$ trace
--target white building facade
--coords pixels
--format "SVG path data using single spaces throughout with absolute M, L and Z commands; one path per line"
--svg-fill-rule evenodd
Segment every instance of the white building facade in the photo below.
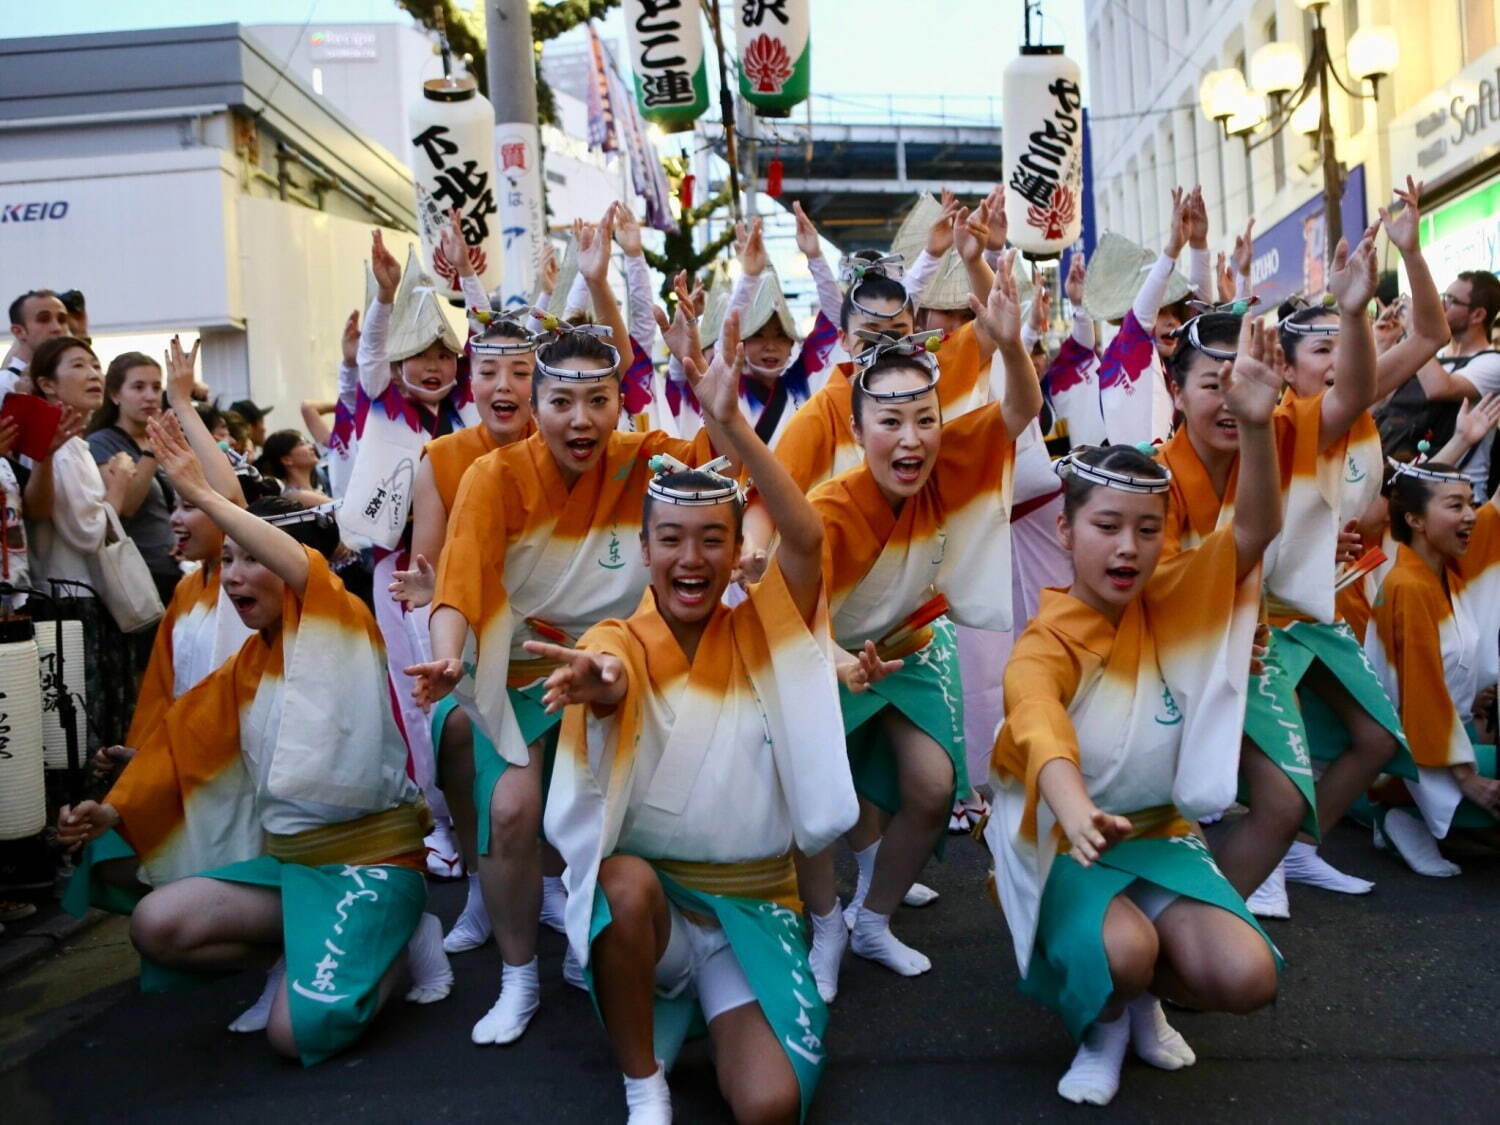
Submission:
M 1308 58 L 1314 16 L 1291 0 L 1087 0 L 1088 58 L 1091 91 L 1094 192 L 1098 224 L 1155 249 L 1164 243 L 1173 186 L 1201 184 L 1208 204 L 1211 247 L 1227 250 L 1252 216 L 1257 238 L 1256 281 L 1280 278 L 1271 295 L 1275 300 L 1296 289 L 1302 264 L 1285 260 L 1300 252 L 1311 216 L 1320 215 L 1323 181 L 1312 138 L 1289 127 L 1274 138 L 1226 139 L 1199 106 L 1199 85 L 1207 72 L 1232 66 L 1248 76 L 1247 63 L 1258 47 L 1272 41 L 1292 41 Z M 1500 168 L 1500 52 L 1496 46 L 1500 0 L 1425 0 L 1417 5 L 1388 0 L 1330 0 L 1320 8 L 1334 62 L 1348 79 L 1345 51 L 1351 35 L 1362 26 L 1393 26 L 1401 54 L 1396 70 L 1379 84 L 1379 101 L 1358 101 L 1334 87 L 1330 105 L 1338 155 L 1349 175 L 1344 207 L 1346 237 L 1357 235 L 1356 222 L 1370 221 L 1407 173 L 1427 182 L 1424 245 L 1446 237 L 1454 246 L 1487 247 L 1488 260 L 1466 257 L 1464 268 L 1497 268 L 1500 230 L 1483 201 Z M 1316 290 L 1317 272 L 1310 261 L 1301 281 Z

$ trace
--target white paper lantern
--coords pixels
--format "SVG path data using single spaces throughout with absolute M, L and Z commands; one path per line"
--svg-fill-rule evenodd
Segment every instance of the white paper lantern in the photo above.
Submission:
M 413 177 L 424 262 L 439 283 L 439 291 L 450 297 L 461 296 L 457 263 L 448 261 L 439 251 L 441 232 L 449 226 L 448 211 L 457 209 L 471 264 L 488 294 L 501 286 L 503 267 L 500 221 L 501 185 L 495 173 L 495 118 L 491 104 L 480 94 L 471 78 L 430 79 L 409 111 L 409 163 Z
M 49 769 L 65 769 L 69 767 L 66 731 L 62 721 L 61 701 L 64 691 L 72 697 L 74 709 L 74 722 L 80 766 L 86 762 L 88 752 L 86 708 L 86 668 L 82 623 L 76 620 L 65 620 L 60 623 L 53 621 L 38 621 L 36 642 L 39 659 L 39 683 L 41 694 L 43 747 L 45 766 Z M 57 648 L 59 624 L 61 630 L 62 666 L 59 674 Z
M 699 6 L 695 0 L 625 0 L 622 5 L 629 45 L 634 88 L 642 117 L 670 133 L 686 129 L 709 108 L 709 98 Z
M 1054 46 L 1027 46 L 1005 69 L 1003 80 L 1003 134 L 1005 202 L 1010 242 L 1032 258 L 1054 258 L 1080 237 L 1083 213 L 1082 186 L 1083 124 L 1079 66 Z
M 42 697 L 38 667 L 38 648 L 33 640 L 0 643 L 0 840 L 22 839 L 40 832 L 46 823 L 45 783 L 42 730 Z

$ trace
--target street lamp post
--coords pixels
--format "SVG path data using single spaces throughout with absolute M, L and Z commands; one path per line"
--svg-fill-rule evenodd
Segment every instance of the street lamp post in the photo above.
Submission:
M 1240 135 L 1248 151 L 1267 143 L 1291 125 L 1296 131 L 1314 134 L 1323 177 L 1325 208 L 1326 251 L 1330 257 L 1342 236 L 1341 204 L 1345 170 L 1338 158 L 1331 118 L 1331 85 L 1335 84 L 1352 98 L 1378 100 L 1379 80 L 1393 72 L 1400 53 L 1393 28 L 1372 25 L 1358 30 L 1350 39 L 1346 56 L 1350 77 L 1347 82 L 1334 65 L 1321 12 L 1330 0 L 1295 0 L 1300 8 L 1314 13 L 1310 55 L 1304 67 L 1299 48 L 1293 43 L 1275 41 L 1258 48 L 1249 61 L 1250 82 L 1235 67 L 1208 72 L 1200 83 L 1200 104 L 1205 115 L 1219 124 L 1225 137 Z M 1365 81 L 1371 83 L 1368 94 L 1362 86 Z M 1267 97 L 1272 105 L 1266 113 Z

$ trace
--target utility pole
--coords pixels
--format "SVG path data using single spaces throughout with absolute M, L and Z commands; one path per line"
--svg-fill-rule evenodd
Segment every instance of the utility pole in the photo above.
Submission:
M 496 117 L 495 139 L 499 182 L 495 188 L 506 266 L 501 289 L 505 307 L 516 307 L 530 302 L 536 283 L 537 265 L 546 228 L 542 195 L 535 73 L 535 51 L 528 0 L 485 0 L 488 92 Z

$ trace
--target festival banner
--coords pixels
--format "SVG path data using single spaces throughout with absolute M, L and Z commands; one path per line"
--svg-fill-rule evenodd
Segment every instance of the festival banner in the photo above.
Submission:
M 460 297 L 458 262 L 449 262 L 440 250 L 440 233 L 449 226 L 449 211 L 457 209 L 469 261 L 488 293 L 499 287 L 504 263 L 499 240 L 499 223 L 493 143 L 495 123 L 491 103 L 481 95 L 471 77 L 433 79 L 424 83 L 423 94 L 409 109 L 409 164 L 412 172 L 423 259 L 445 296 Z
M 500 224 L 503 241 L 503 264 L 501 294 L 505 309 L 523 307 L 528 303 L 535 288 L 542 241 L 546 228 L 541 184 L 539 139 L 536 124 L 527 122 L 508 122 L 496 124 L 494 133 L 500 181 Z
M 636 99 L 641 116 L 670 133 L 686 129 L 707 110 L 710 102 L 697 0 L 625 0 L 622 6 L 626 24 Z
M 1082 227 L 1083 128 L 1079 65 L 1062 54 L 1061 46 L 1022 46 L 1021 53 L 1006 66 L 1003 79 L 1003 173 L 1010 241 L 1032 259 L 1055 258 L 1079 237 Z
M 810 88 L 810 20 L 808 0 L 738 0 L 734 5 L 741 96 L 754 107 L 757 115 L 765 117 L 788 117 L 794 106 L 807 99 Z

